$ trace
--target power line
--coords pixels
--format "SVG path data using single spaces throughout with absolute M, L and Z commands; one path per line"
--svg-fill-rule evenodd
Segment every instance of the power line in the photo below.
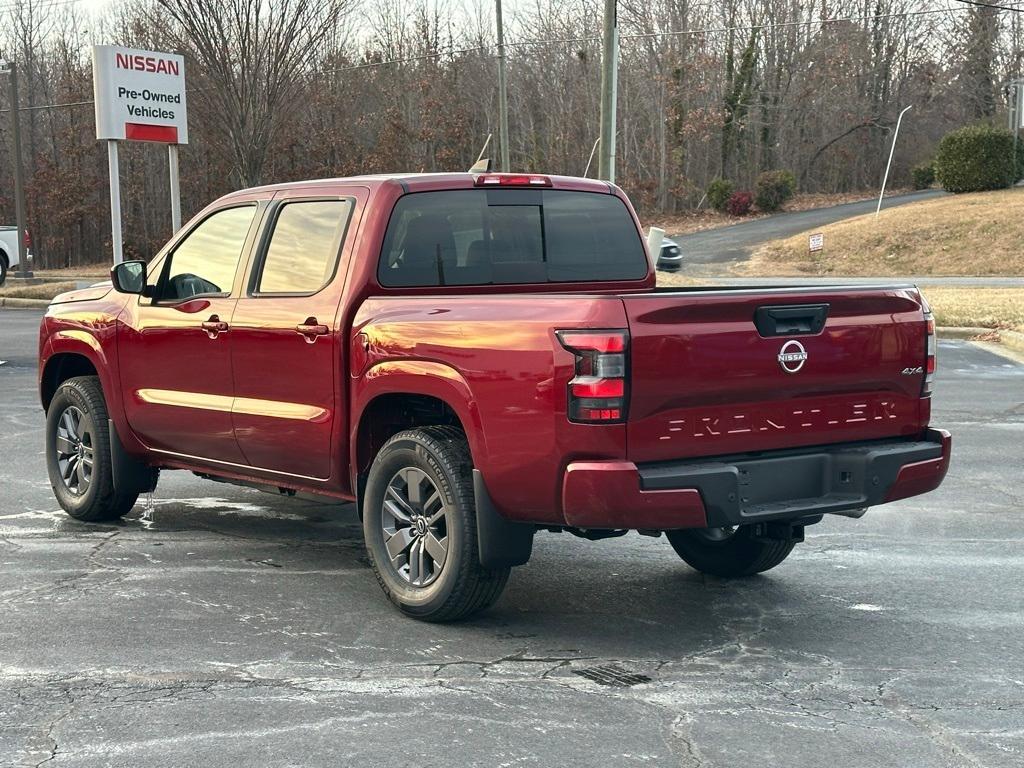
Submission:
M 95 103 L 92 99 L 88 101 L 70 102 L 25 106 L 19 107 L 19 112 L 43 110 L 91 105 Z M 9 112 L 10 108 L 0 109 L 0 114 L 4 114 Z
M 991 3 L 982 2 L 979 0 L 953 0 L 956 2 L 978 7 L 982 7 L 1019 13 L 1024 12 L 1023 8 L 1000 5 Z

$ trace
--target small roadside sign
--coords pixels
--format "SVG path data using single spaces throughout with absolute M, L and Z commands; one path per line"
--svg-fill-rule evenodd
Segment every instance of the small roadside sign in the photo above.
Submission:
M 809 236 L 809 252 L 817 252 L 823 250 L 824 244 L 824 233 L 814 233 Z

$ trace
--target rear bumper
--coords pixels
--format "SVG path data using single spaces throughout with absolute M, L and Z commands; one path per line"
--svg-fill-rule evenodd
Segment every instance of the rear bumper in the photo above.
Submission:
M 562 490 L 563 512 L 568 525 L 585 528 L 671 529 L 736 525 L 775 520 L 792 520 L 824 514 L 847 512 L 928 492 L 939 486 L 948 471 L 952 439 L 947 431 L 929 429 L 922 440 L 887 440 L 822 448 L 782 451 L 717 459 L 664 463 L 638 467 L 630 462 L 574 462 L 567 467 Z

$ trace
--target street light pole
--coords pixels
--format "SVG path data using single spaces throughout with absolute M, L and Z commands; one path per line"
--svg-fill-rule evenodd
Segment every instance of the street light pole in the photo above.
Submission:
M 19 265 L 19 277 L 27 279 L 33 275 L 29 269 L 25 240 L 26 220 L 22 155 L 21 146 L 17 68 L 14 62 L 0 63 L 0 73 L 7 73 L 9 81 L 12 146 L 11 151 L 15 185 L 15 201 Z
M 510 156 L 508 126 L 508 116 L 505 49 L 503 31 L 502 0 L 495 0 L 496 4 L 497 65 L 498 69 L 499 113 L 499 134 L 500 170 L 506 173 L 510 172 Z
M 603 39 L 601 94 L 599 163 L 599 178 L 615 183 L 616 100 L 617 92 L 618 37 L 617 22 L 617 0 L 605 0 Z
M 905 113 L 910 110 L 912 105 L 909 105 L 900 112 L 895 129 L 889 157 L 884 176 L 881 190 L 876 211 L 876 219 L 879 215 L 889 173 L 902 120 Z

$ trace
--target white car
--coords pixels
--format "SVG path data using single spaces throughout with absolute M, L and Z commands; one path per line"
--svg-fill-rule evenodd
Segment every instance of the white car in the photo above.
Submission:
M 19 264 L 19 251 L 17 239 L 17 226 L 0 225 L 0 287 L 5 283 L 9 271 L 16 269 Z M 26 229 L 25 236 L 26 252 L 29 257 L 29 264 L 32 258 L 28 252 L 30 245 L 30 235 Z

